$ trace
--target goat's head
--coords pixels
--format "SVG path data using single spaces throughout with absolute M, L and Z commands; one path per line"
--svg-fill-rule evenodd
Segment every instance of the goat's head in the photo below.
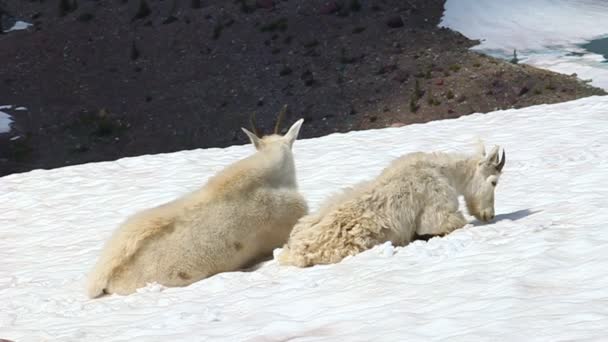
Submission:
M 269 135 L 262 135 L 256 126 L 255 119 L 255 112 L 251 117 L 251 124 L 253 132 L 243 128 L 242 129 L 247 135 L 255 147 L 259 151 L 271 146 L 284 145 L 291 149 L 297 137 L 302 124 L 304 120 L 300 119 L 292 125 L 284 136 L 280 135 L 280 124 L 287 110 L 287 104 L 282 109 L 277 118 L 275 125 L 274 132 Z
M 505 163 L 506 157 L 504 149 L 500 158 L 499 155 L 499 147 L 495 146 L 487 155 L 483 143 L 480 142 L 478 154 L 474 172 L 468 188 L 465 194 L 465 200 L 469 213 L 478 219 L 485 222 L 491 221 L 495 215 L 494 203 L 495 191 L 497 185 Z

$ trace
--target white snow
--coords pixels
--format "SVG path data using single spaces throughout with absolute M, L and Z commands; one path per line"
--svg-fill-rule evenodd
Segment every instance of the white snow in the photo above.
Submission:
M 9 132 L 11 128 L 10 126 L 12 122 L 11 116 L 8 114 L 4 112 L 0 111 L 0 134 L 4 133 Z
M 33 25 L 31 24 L 23 21 L 17 20 L 12 27 L 7 30 L 3 31 L 6 32 L 8 32 L 20 30 L 24 30 Z
M 301 269 L 279 266 L 271 260 L 255 271 L 223 273 L 184 288 L 165 288 L 154 283 L 131 296 L 112 296 L 89 301 L 84 294 L 84 280 L 106 239 L 126 215 L 171 199 L 196 188 L 224 166 L 253 152 L 251 145 L 152 155 L 7 176 L 0 179 L 0 337 L 18 341 L 284 341 L 291 338 L 301 341 L 566 341 L 604 341 L 608 325 L 608 209 L 608 96 L 588 98 L 560 104 L 538 106 L 387 129 L 354 132 L 298 141 L 294 145 L 300 187 L 314 210 L 325 196 L 344 186 L 373 177 L 395 157 L 408 152 L 421 150 L 472 151 L 477 137 L 506 148 L 507 162 L 496 199 L 497 217 L 494 223 L 483 225 L 471 219 L 471 224 L 447 236 L 396 248 L 387 243 L 337 264 Z
M 516 48 L 518 52 L 518 56 L 524 62 L 532 65 L 567 74 L 577 73 L 583 79 L 593 79 L 592 85 L 608 89 L 608 66 L 601 55 L 590 53 L 584 56 L 566 56 L 570 52 L 586 52 L 579 45 L 594 39 L 608 36 L 608 2 L 601 0 L 514 0 L 506 1 L 484 0 L 446 0 L 445 12 L 440 25 L 451 28 L 473 39 L 480 39 L 481 43 L 473 49 L 501 57 L 510 57 Z

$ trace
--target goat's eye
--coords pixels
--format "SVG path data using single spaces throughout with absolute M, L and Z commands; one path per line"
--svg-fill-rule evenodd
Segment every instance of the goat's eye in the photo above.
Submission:
M 493 187 L 494 185 L 494 188 L 497 184 L 497 182 L 496 181 L 492 181 L 491 183 Z

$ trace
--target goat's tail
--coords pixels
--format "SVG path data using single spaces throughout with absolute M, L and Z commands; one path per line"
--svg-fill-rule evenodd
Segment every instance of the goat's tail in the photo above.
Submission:
M 174 221 L 166 217 L 159 217 L 147 218 L 143 217 L 130 220 L 118 230 L 105 247 L 99 260 L 89 277 L 87 281 L 87 293 L 90 298 L 95 298 L 107 293 L 107 286 L 119 267 L 129 262 L 142 246 L 145 241 L 164 232 L 170 231 Z

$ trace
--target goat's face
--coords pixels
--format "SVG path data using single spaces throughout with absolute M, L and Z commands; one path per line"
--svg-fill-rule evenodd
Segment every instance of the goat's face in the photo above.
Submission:
M 492 149 L 490 153 L 486 155 L 483 149 L 476 165 L 473 177 L 469 184 L 469 187 L 465 194 L 465 199 L 469 213 L 474 216 L 479 220 L 486 222 L 491 221 L 495 215 L 494 202 L 495 190 L 497 185 L 505 163 L 505 154 L 504 149 L 500 159 L 498 154 L 499 148 L 497 146 Z
M 256 127 L 255 120 L 255 113 L 251 118 L 251 123 L 253 132 L 246 130 L 248 129 L 242 128 L 242 129 L 247 135 L 257 150 L 260 151 L 271 147 L 284 146 L 291 150 L 293 144 L 297 137 L 302 124 L 304 120 L 300 119 L 293 124 L 285 135 L 281 136 L 278 132 L 280 127 L 281 121 L 287 110 L 287 106 L 285 105 L 279 114 L 276 122 L 273 134 L 262 136 Z

